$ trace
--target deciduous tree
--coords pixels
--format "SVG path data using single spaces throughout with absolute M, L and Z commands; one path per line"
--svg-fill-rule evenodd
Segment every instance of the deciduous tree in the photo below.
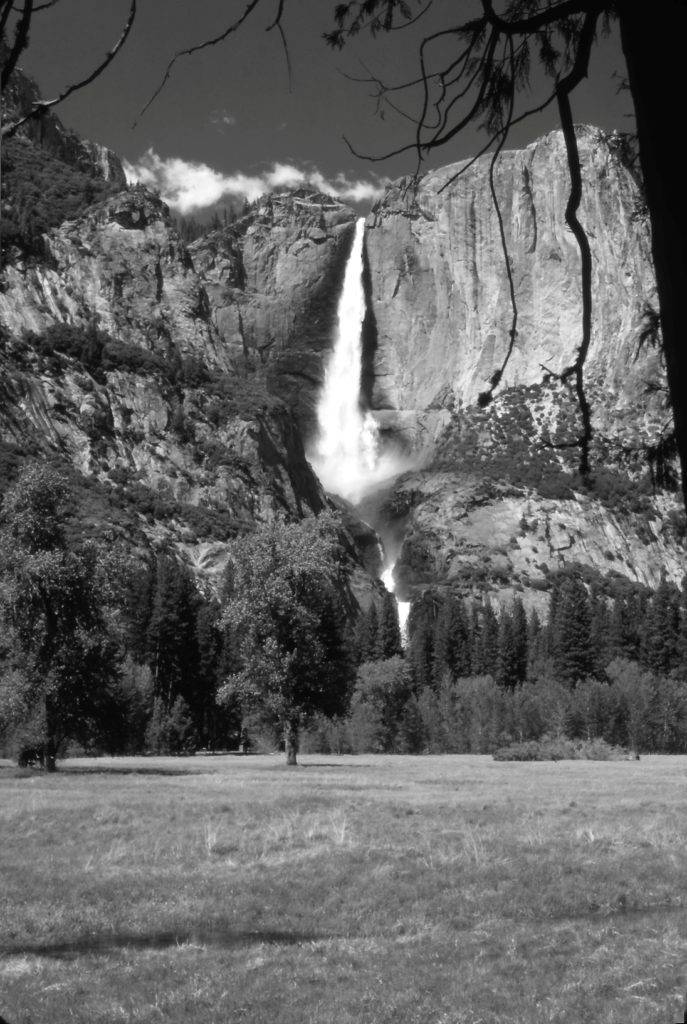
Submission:
M 266 709 L 278 722 L 284 736 L 288 764 L 297 764 L 298 736 L 302 726 L 313 713 L 339 714 L 345 707 L 352 670 L 343 639 L 344 617 L 339 606 L 342 577 L 334 518 L 326 514 L 294 524 L 276 520 L 231 543 L 222 619 L 231 634 L 239 666 L 220 691 L 220 698 L 228 702 L 237 697 L 244 707 L 256 706 Z
M 0 537 L 0 618 L 7 653 L 0 692 L 0 718 L 9 728 L 29 723 L 47 769 L 53 772 L 61 743 L 68 738 L 87 740 L 108 708 L 110 695 L 117 678 L 118 649 L 106 611 L 114 602 L 112 568 L 101 551 L 91 544 L 70 545 L 64 526 L 70 498 L 68 479 L 47 464 L 30 464 L 3 498 Z

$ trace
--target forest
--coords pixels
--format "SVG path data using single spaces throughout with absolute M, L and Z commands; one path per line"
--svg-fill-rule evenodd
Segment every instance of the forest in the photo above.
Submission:
M 331 753 L 492 753 L 510 747 L 513 757 L 537 757 L 543 742 L 552 757 L 565 756 L 570 741 L 598 742 L 636 752 L 687 752 L 687 590 L 664 580 L 654 592 L 619 575 L 603 577 L 574 564 L 550 575 L 545 609 L 528 611 L 518 595 L 506 605 L 429 589 L 412 603 L 406 642 L 402 643 L 394 597 L 378 588 L 368 609 L 360 611 L 347 594 L 347 566 L 339 520 L 329 513 L 299 523 L 271 523 L 229 543 L 229 562 L 218 587 L 200 582 L 171 550 L 158 549 L 146 560 L 74 530 L 80 497 L 57 467 L 39 461 L 29 463 L 3 497 L 0 548 L 0 755 L 51 764 L 65 754 L 191 754 L 199 750 L 277 750 L 291 729 L 293 749 Z

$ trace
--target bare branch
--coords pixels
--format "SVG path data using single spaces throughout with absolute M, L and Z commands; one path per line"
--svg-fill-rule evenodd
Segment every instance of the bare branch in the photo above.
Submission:
M 12 2 L 12 0 L 4 0 L 0 12 L 0 40 L 4 39 L 4 33 L 8 20 L 14 9 Z
M 68 87 L 57 97 L 51 100 L 42 100 L 35 103 L 33 109 L 18 120 L 2 128 L 2 136 L 6 137 L 14 135 L 18 129 L 30 120 L 39 117 L 49 109 L 62 102 L 77 91 L 86 87 L 99 77 L 114 59 L 125 43 L 133 26 L 137 11 L 137 0 L 130 0 L 130 7 L 126 23 L 120 36 L 114 46 L 109 50 L 104 59 L 86 78 Z
M 501 244 L 508 281 L 512 315 L 509 333 L 509 343 L 501 367 L 492 376 L 489 389 L 479 395 L 478 402 L 483 408 L 492 400 L 494 391 L 501 381 L 513 351 L 517 334 L 518 312 L 514 283 L 503 219 L 495 185 L 494 174 L 496 163 L 506 141 L 514 113 L 515 93 L 515 54 L 512 38 L 508 37 L 511 69 L 508 110 L 499 141 L 493 155 L 489 169 L 489 182 L 492 199 L 498 222 Z
M 249 0 L 240 16 L 219 34 L 198 44 L 176 52 L 169 62 L 159 84 L 148 101 L 141 110 L 132 127 L 136 127 L 140 119 L 144 115 L 160 94 L 169 80 L 176 64 L 182 57 L 189 56 L 201 51 L 218 45 L 239 29 L 263 0 Z M 283 0 L 279 0 L 275 20 L 268 28 L 279 26 L 284 4 Z
M 562 380 L 574 373 L 576 392 L 582 418 L 582 433 L 580 439 L 580 474 L 586 478 L 589 473 L 589 448 L 592 437 L 591 412 L 584 388 L 584 367 L 591 339 L 592 297 L 592 256 L 588 237 L 577 216 L 582 196 L 582 176 L 578 149 L 570 101 L 570 93 L 586 76 L 599 12 L 586 14 L 581 30 L 577 56 L 571 72 L 557 84 L 557 100 L 568 160 L 571 187 L 566 208 L 565 218 L 577 241 L 581 258 L 582 310 L 582 338 L 575 363 L 563 372 Z
M 285 0 L 279 0 L 277 12 L 273 21 L 266 29 L 267 32 L 277 29 L 281 40 L 287 68 L 288 86 L 288 91 L 291 92 L 293 85 L 293 78 L 290 54 L 286 37 L 282 24 L 282 17 L 284 12 Z
M 0 78 L 0 93 L 4 93 L 7 83 L 15 68 L 21 54 L 28 44 L 29 31 L 33 12 L 33 0 L 24 0 L 22 12 L 15 30 L 15 37 L 2 70 Z

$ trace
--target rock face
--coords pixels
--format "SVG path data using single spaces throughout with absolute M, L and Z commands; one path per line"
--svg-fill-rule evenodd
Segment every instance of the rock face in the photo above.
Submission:
M 373 363 L 372 407 L 383 411 L 383 423 L 409 434 L 408 412 L 421 416 L 474 402 L 506 358 L 512 314 L 502 246 L 488 179 L 489 155 L 468 166 L 459 163 L 425 175 L 414 190 L 405 179 L 390 188 L 369 217 L 366 241 L 370 272 L 370 304 L 377 332 Z M 501 153 L 495 169 L 495 185 L 502 213 L 518 308 L 518 335 L 500 387 L 535 384 L 549 371 L 556 375 L 573 363 L 580 340 L 581 297 L 577 243 L 563 219 L 570 184 L 562 134 L 554 131 L 526 149 Z M 596 424 L 605 423 L 617 407 L 635 408 L 644 365 L 634 366 L 646 305 L 656 302 L 648 226 L 639 186 L 629 169 L 624 138 L 583 126 L 577 131 L 585 186 L 579 220 L 587 227 L 593 254 L 593 330 L 586 370 L 590 382 L 603 383 L 605 401 L 592 408 Z M 445 418 L 434 415 L 440 427 Z
M 49 112 L 38 119 L 29 121 L 19 129 L 19 135 L 37 145 L 46 153 L 92 177 L 108 181 L 122 188 L 126 186 L 126 177 L 120 158 L 113 152 L 105 147 L 81 138 L 74 132 L 66 128 L 57 116 Z M 31 111 L 35 103 L 41 98 L 36 82 L 16 70 L 3 96 L 3 123 L 12 123 Z
M 353 212 L 325 197 L 287 194 L 270 198 L 229 228 L 209 234 L 187 249 L 174 230 L 167 207 L 144 189 L 136 188 L 99 203 L 76 222 L 68 222 L 45 236 L 46 261 L 27 265 L 21 261 L 5 269 L 6 288 L 0 296 L 0 322 L 15 334 L 25 330 L 40 332 L 55 322 L 85 326 L 93 322 L 116 338 L 167 355 L 175 349 L 181 356 L 194 356 L 215 370 L 256 374 L 266 379 L 271 390 L 285 399 L 306 429 L 311 422 L 333 329 L 337 299 L 353 228 Z
M 511 313 L 498 228 L 490 197 L 486 161 L 431 172 L 413 192 L 405 181 L 391 187 L 367 220 L 366 252 L 369 301 L 364 386 L 385 437 L 410 451 L 417 467 L 362 509 L 399 553 L 397 577 L 401 599 L 431 587 L 504 599 L 518 591 L 531 605 L 544 602 L 550 572 L 572 562 L 656 587 L 662 573 L 679 580 L 685 556 L 683 523 L 676 498 L 652 490 L 645 460 L 665 426 L 660 359 L 649 346 L 636 354 L 646 305 L 655 302 L 647 221 L 621 138 L 585 128 L 579 131 L 586 188 L 582 213 L 594 254 L 594 327 L 586 374 L 595 432 L 591 455 L 596 478 L 586 490 L 574 476 L 580 410 L 559 374 L 573 361 L 580 336 L 579 257 L 563 218 L 568 186 L 561 137 L 555 132 L 521 152 L 503 153 L 496 174 L 519 308 L 518 337 L 493 403 L 483 411 L 474 402 L 505 357 Z M 331 198 L 304 190 L 265 197 L 228 225 L 185 246 L 161 200 L 140 187 L 115 192 L 107 188 L 77 216 L 46 231 L 34 248 L 17 245 L 0 281 L 0 458 L 13 467 L 27 454 L 58 454 L 82 473 L 115 533 L 142 545 L 171 542 L 200 573 L 220 567 L 228 537 L 276 514 L 311 516 L 329 503 L 304 454 L 333 336 L 337 303 L 354 229 L 355 213 Z M 118 159 L 68 133 L 54 118 L 30 128 L 21 145 L 116 187 L 124 184 Z M 359 565 L 351 590 L 365 605 L 381 568 L 377 537 L 351 509 L 345 509 L 346 537 Z M 21 110 L 35 98 L 35 87 L 17 77 L 13 105 Z
M 667 417 L 661 391 L 663 372 L 657 352 L 639 345 L 647 308 L 656 304 L 649 229 L 640 188 L 633 174 L 624 138 L 581 126 L 578 135 L 585 187 L 580 219 L 589 235 L 593 256 L 593 330 L 584 374 L 594 429 L 591 488 L 574 476 L 582 418 L 571 387 L 560 382 L 560 374 L 575 361 L 581 333 L 580 259 L 575 240 L 563 219 L 569 186 L 562 135 L 555 131 L 522 151 L 502 153 L 494 172 L 518 305 L 518 336 L 490 408 L 479 410 L 476 400 L 505 361 L 512 313 L 498 223 L 489 188 L 489 157 L 428 173 L 414 190 L 406 180 L 390 187 L 368 219 L 369 296 L 374 332 L 368 356 L 371 404 L 385 433 L 424 456 L 424 470 L 402 476 L 383 504 L 381 515 L 404 540 L 396 571 L 401 597 L 437 585 L 475 596 L 489 592 L 499 600 L 520 592 L 529 604 L 545 604 L 549 573 L 573 562 L 601 575 L 620 575 L 652 588 L 664 574 L 679 582 L 684 570 L 683 515 L 675 497 L 654 494 L 646 458 L 665 430 Z
M 353 230 L 354 213 L 330 198 L 306 190 L 267 198 L 225 229 L 208 234 L 189 248 L 182 243 L 166 205 L 143 188 L 109 193 L 75 219 L 62 222 L 25 251 L 16 248 L 3 271 L 0 292 L 0 454 L 6 466 L 15 466 L 25 454 L 59 454 L 95 485 L 100 512 L 117 534 L 143 548 L 151 543 L 172 543 L 201 572 L 221 566 L 226 538 L 281 513 L 298 519 L 325 509 L 327 500 L 305 457 L 303 438 L 312 415 L 331 334 L 344 265 Z M 97 176 L 124 190 L 126 182 L 118 159 L 64 129 L 57 117 L 28 123 L 16 152 L 49 167 L 77 167 L 76 185 Z M 29 108 L 38 95 L 35 85 L 18 74 L 5 114 L 9 120 Z M 358 592 L 371 588 L 359 569 Z M 14 196 L 4 194 L 6 210 Z
M 287 194 L 270 196 L 236 224 L 232 232 L 216 232 L 196 242 L 190 249 L 195 269 L 204 282 L 210 318 L 224 352 L 236 360 L 247 359 L 252 369 L 264 368 L 271 388 L 287 399 L 307 433 L 313 425 L 318 390 L 322 382 L 326 357 L 331 348 L 336 308 L 346 260 L 352 240 L 354 216 L 351 210 L 326 196 L 301 190 Z

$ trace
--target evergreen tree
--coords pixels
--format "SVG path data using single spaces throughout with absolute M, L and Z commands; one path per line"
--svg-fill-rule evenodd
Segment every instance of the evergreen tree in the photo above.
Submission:
M 403 653 L 396 600 L 391 593 L 385 592 L 382 601 L 381 612 L 379 616 L 375 650 L 375 657 L 379 659 L 390 658 Z
M 609 648 L 610 616 L 607 601 L 604 595 L 600 593 L 598 587 L 592 586 L 589 599 L 590 607 L 590 642 L 591 648 L 592 670 L 597 676 L 602 676 L 607 665 L 615 654 L 610 656 Z
M 373 599 L 367 611 L 362 610 L 358 616 L 355 633 L 355 642 L 357 650 L 357 663 L 361 664 L 365 662 L 374 660 L 377 655 L 379 628 L 379 621 L 376 606 Z
M 526 680 L 528 657 L 527 617 L 521 600 L 516 598 L 510 611 L 503 607 L 499 620 L 497 677 L 499 685 L 512 688 Z
M 588 594 L 584 585 L 579 579 L 573 576 L 566 576 L 562 581 L 555 603 L 555 616 L 550 624 L 553 637 L 553 652 L 555 669 L 560 681 L 570 685 L 586 678 L 592 671 L 591 638 L 591 624 Z
M 677 647 L 677 668 L 682 677 L 687 677 L 687 575 L 681 580 L 681 585 L 679 603 L 679 623 Z
M 648 603 L 646 612 L 642 646 L 642 662 L 654 672 L 668 674 L 677 662 L 680 619 L 679 593 L 676 587 L 664 578 Z
M 222 649 L 222 639 L 219 627 L 219 606 L 214 600 L 199 601 L 196 609 L 195 624 L 195 643 L 198 657 L 194 675 L 195 679 L 191 708 L 199 739 L 204 746 L 218 747 L 226 713 L 218 708 L 216 699 L 220 678 L 219 674 Z
M 402 710 L 398 726 L 395 748 L 399 753 L 418 754 L 424 750 L 426 742 L 426 735 L 421 710 L 416 696 L 412 693 Z
M 533 680 L 546 672 L 546 639 L 545 632 L 542 627 L 541 620 L 536 608 L 532 608 L 527 623 L 527 649 L 528 653 L 527 678 Z
M 471 670 L 471 640 L 469 620 L 463 602 L 450 595 L 437 615 L 433 646 L 433 679 L 435 687 L 439 687 L 443 675 L 447 672 L 455 678 L 469 675 Z
M 512 688 L 517 684 L 516 671 L 516 654 L 513 621 L 512 616 L 504 606 L 501 610 L 499 618 L 496 673 L 495 678 L 500 686 Z
M 148 661 L 152 673 L 155 696 L 162 700 L 166 708 L 170 710 L 178 694 L 184 696 L 189 703 L 193 702 L 198 662 L 196 626 L 196 612 L 198 597 L 192 576 L 174 557 L 162 552 L 157 558 L 151 613 L 146 638 L 148 653 Z
M 488 601 L 479 608 L 479 625 L 474 636 L 473 671 L 480 676 L 489 675 L 495 678 L 498 670 L 498 657 L 499 623 L 495 611 Z
M 522 600 L 517 596 L 513 601 L 512 612 L 514 653 L 513 666 L 514 677 L 518 683 L 523 683 L 527 677 L 528 655 L 528 626 L 527 615 Z
M 409 639 L 407 653 L 411 666 L 416 689 L 419 690 L 432 685 L 433 679 L 434 650 L 434 634 L 437 612 L 436 603 L 430 594 L 426 594 L 413 603 L 408 625 Z
M 125 597 L 124 609 L 127 626 L 127 646 L 130 654 L 140 665 L 147 662 L 148 647 L 147 634 L 152 608 L 154 584 L 154 574 L 146 564 L 140 566 L 132 573 Z

